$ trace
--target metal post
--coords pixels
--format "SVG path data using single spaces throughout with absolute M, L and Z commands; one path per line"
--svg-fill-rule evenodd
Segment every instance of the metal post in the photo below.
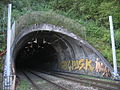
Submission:
M 11 37 L 12 35 L 11 40 L 11 45 L 12 47 L 15 35 L 15 20 L 13 24 L 12 23 L 11 32 Z
M 113 27 L 112 16 L 109 16 L 110 29 L 111 36 L 112 48 L 113 60 L 114 73 L 113 73 L 115 77 L 118 76 L 117 66 L 116 53 L 115 45 L 114 34 Z
M 6 90 L 10 90 L 11 84 L 12 84 L 11 81 L 12 83 L 11 78 L 11 61 L 10 57 L 11 59 L 10 50 L 11 46 L 10 48 L 11 44 L 11 14 L 12 4 L 8 4 L 8 20 L 7 33 L 7 50 L 5 63 L 5 67 L 3 68 L 5 68 L 4 75 L 5 79 L 4 77 L 5 81 L 4 79 L 4 86 L 5 90 L 8 89 Z

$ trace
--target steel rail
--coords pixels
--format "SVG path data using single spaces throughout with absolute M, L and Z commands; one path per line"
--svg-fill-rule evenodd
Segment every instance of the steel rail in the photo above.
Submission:
M 66 76 L 72 77 L 77 79 L 84 80 L 90 80 L 96 82 L 102 83 L 107 84 L 105 83 L 109 84 L 120 87 L 120 82 L 114 82 L 116 81 L 113 82 L 100 80 L 94 79 L 89 78 L 81 77 L 74 76 L 69 74 L 70 75 L 63 73 L 64 74 L 55 72 L 53 73 L 60 74 Z
M 66 74 L 56 73 L 56 72 L 50 72 L 48 73 L 49 72 L 41 71 L 42 73 L 49 74 L 49 75 L 52 75 L 57 77 L 63 78 L 71 81 L 78 82 L 78 83 L 82 83 L 83 84 L 84 83 L 84 84 L 88 84 L 92 86 L 95 86 L 95 87 L 101 88 L 106 90 L 119 90 L 119 88 L 109 87 L 108 86 L 104 86 L 109 83 L 104 83 L 105 85 L 103 86 L 103 85 L 98 85 L 98 84 L 96 84 L 97 81 L 92 81 L 92 79 L 91 80 L 90 79 L 88 80 L 85 78 L 74 77 L 75 76 L 65 75 Z M 82 81 L 82 80 L 87 80 L 87 82 L 86 81 Z M 102 84 L 102 82 L 101 83 L 99 82 L 98 83 Z M 92 82 L 91 84 L 90 82 Z M 95 82 L 93 83 L 93 82 Z M 93 79 L 94 80 L 94 79 Z M 95 83 L 95 84 L 94 83 Z M 119 84 L 118 84 L 119 85 Z M 120 87 L 120 86 L 119 87 Z
M 47 82 L 51 83 L 56 86 L 61 88 L 63 90 L 70 90 L 62 86 L 57 84 L 46 78 L 35 73 L 36 72 L 31 72 L 32 74 L 42 79 L 47 81 Z
M 52 70 L 54 72 L 58 72 L 70 74 L 75 75 L 81 75 L 93 77 L 100 79 L 103 79 L 115 81 L 118 82 L 116 81 L 120 82 L 120 79 L 117 79 L 113 78 L 115 79 L 111 78 L 103 77 L 93 75 L 89 75 L 78 73 L 66 71 L 62 71 Z M 48 70 L 46 71 L 50 71 L 50 72 L 52 71 Z M 120 73 L 119 71 L 118 73 Z
M 71 76 L 62 74 L 50 73 L 53 75 L 57 77 L 58 77 L 70 80 L 75 82 L 88 84 L 92 86 L 99 87 L 97 88 L 102 88 L 108 90 L 119 90 L 120 88 L 119 89 L 120 86 L 117 88 L 112 87 L 108 86 L 104 86 L 109 83 L 104 83 L 105 84 L 103 87 L 103 85 L 99 85 L 97 84 L 96 83 L 104 84 L 101 82 L 102 83 L 95 81 L 91 80 L 93 79 L 88 79 L 82 78 L 84 79 L 80 78 L 78 78 Z M 85 81 L 80 81 L 82 80 L 87 80 Z M 95 84 L 93 83 L 94 82 L 95 82 Z M 90 83 L 91 81 L 92 83 Z M 86 81 L 87 81 L 87 82 L 86 83 Z
M 34 82 L 33 81 L 24 71 L 23 73 L 28 80 L 33 86 L 34 87 L 38 90 L 40 90 L 40 89 L 36 83 Z

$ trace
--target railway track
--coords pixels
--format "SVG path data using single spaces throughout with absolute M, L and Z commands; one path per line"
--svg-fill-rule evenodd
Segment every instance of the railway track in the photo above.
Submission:
M 38 83 L 31 79 L 32 77 L 29 76 L 28 73 L 33 75 L 39 78 L 38 79 L 38 80 L 41 79 L 46 81 L 50 84 L 54 85 L 54 88 L 56 88 L 56 87 L 60 89 L 58 90 L 70 90 L 66 88 L 67 87 L 61 86 L 61 85 L 54 82 L 48 78 L 44 75 L 40 75 L 39 73 L 39 75 L 33 72 L 25 72 L 27 73 L 23 72 L 24 75 L 32 85 L 36 90 L 45 90 L 44 87 L 41 87 L 37 84 Z
M 39 86 L 28 76 L 24 71 L 23 73 L 24 75 L 33 86 L 36 90 L 40 90 Z
M 102 89 L 109 90 L 120 90 L 120 82 L 118 82 L 112 81 L 114 82 L 100 80 L 88 78 L 76 76 L 69 74 L 65 73 L 53 72 L 51 73 L 46 73 L 48 74 L 55 75 L 53 76 L 59 77 L 73 81 L 80 83 L 82 83 L 97 87 Z
M 69 89 L 69 88 L 61 84 L 57 83 L 53 80 L 50 78 L 49 79 L 49 75 L 51 78 L 51 76 L 66 80 L 66 81 L 70 81 L 81 84 L 81 85 L 85 85 L 87 87 L 89 86 L 90 87 L 92 86 L 93 87 L 100 90 L 120 90 L 120 82 L 112 82 L 100 80 L 94 79 L 89 78 L 81 77 L 80 76 L 67 73 L 61 72 L 53 72 L 37 71 L 30 71 L 30 70 L 27 72 L 23 72 L 24 75 L 36 90 L 46 90 L 48 89 L 44 89 L 44 86 L 42 86 L 38 85 L 36 81 L 34 81 L 33 77 L 30 76 L 32 75 L 36 77 L 37 77 L 38 80 L 41 79 L 47 82 L 48 83 L 53 85 L 54 87 L 54 88 L 58 87 L 56 88 L 60 88 L 58 90 L 72 90 L 74 89 Z M 49 89 L 49 90 L 53 90 L 54 89 Z M 76 89 L 79 90 L 81 89 Z M 56 90 L 58 89 L 55 89 Z
M 102 83 L 104 84 L 108 83 L 106 84 L 109 84 L 120 87 L 120 81 L 116 81 L 111 79 L 112 82 L 109 81 L 111 80 L 107 81 L 108 80 L 107 78 L 105 82 L 105 80 L 101 80 L 97 78 L 96 80 L 94 77 L 94 79 L 82 77 L 82 78 L 77 75 L 75 76 L 77 77 L 73 76 L 73 74 L 69 74 L 62 72 L 61 73 L 57 73 L 63 75 L 63 73 L 66 77 L 67 76 L 71 77 L 85 80 L 89 80 Z M 53 72 L 56 73 L 58 72 Z M 76 74 L 74 74 L 74 75 L 75 75 Z

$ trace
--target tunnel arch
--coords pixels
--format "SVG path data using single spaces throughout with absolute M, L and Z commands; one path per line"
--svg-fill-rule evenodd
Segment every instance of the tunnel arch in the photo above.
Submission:
M 75 60 L 76 58 L 75 53 L 75 49 L 73 45 L 71 45 L 71 41 L 69 40 L 73 40 L 73 41 L 75 40 L 74 44 L 75 43 L 77 44 L 76 40 L 74 39 L 77 38 L 73 33 L 68 32 L 64 29 L 59 27 L 55 27 L 54 25 L 47 24 L 49 25 L 46 24 L 44 24 L 39 26 L 42 26 L 41 30 L 40 28 L 35 29 L 31 31 L 31 29 L 25 30 L 25 32 L 21 32 L 24 33 L 26 32 L 26 34 L 22 35 L 24 34 L 19 34 L 23 36 L 19 36 L 18 34 L 18 38 L 16 40 L 17 44 L 15 46 L 14 50 L 14 54 L 13 54 L 15 58 L 13 59 L 16 60 L 16 58 L 21 49 L 22 49 L 26 46 L 24 45 L 28 45 L 28 42 L 34 43 L 32 42 L 36 39 L 39 39 L 37 40 L 40 44 L 41 42 L 43 43 L 44 41 L 41 40 L 47 40 L 45 41 L 46 43 L 50 44 L 50 46 L 54 48 L 54 51 L 56 51 L 58 55 L 57 58 L 58 56 L 59 60 Z M 45 28 L 43 30 L 43 26 L 44 27 L 46 27 L 50 29 L 52 26 L 52 28 L 53 29 L 49 30 L 45 30 Z M 33 26 L 31 28 L 35 26 L 33 24 Z M 59 29 L 62 31 L 57 30 Z M 74 37 L 74 38 L 72 37 L 73 35 Z
M 52 13 L 45 13 L 41 12 L 37 13 L 33 12 L 33 13 L 22 16 L 17 22 L 16 20 L 15 37 L 12 47 L 12 60 L 15 66 L 17 67 L 16 64 L 20 68 L 24 65 L 22 64 L 28 64 L 27 66 L 31 65 L 32 66 L 36 66 L 36 68 L 35 69 L 44 67 L 45 64 L 45 68 L 44 69 L 48 68 L 53 70 L 57 70 L 64 71 L 73 72 L 90 75 L 102 76 L 102 73 L 98 75 L 96 69 L 96 59 L 99 58 L 100 63 L 102 63 L 105 67 L 106 68 L 107 67 L 111 73 L 113 72 L 113 68 L 111 66 L 103 56 L 93 47 L 87 42 L 86 41 L 82 39 L 84 37 L 83 32 L 84 31 L 81 25 L 60 15 L 59 15 Z M 31 57 L 23 56 L 21 55 L 24 55 L 24 49 L 29 46 L 29 43 L 36 44 L 33 42 L 37 41 L 40 46 L 40 50 L 36 50 L 35 53 L 40 52 L 38 53 L 42 55 L 38 55 L 41 57 L 38 57 L 37 54 L 33 55 L 27 55 Z M 44 55 L 51 55 L 50 53 L 55 53 L 50 58 L 46 58 L 42 56 Z M 48 49 L 42 49 L 42 47 L 44 48 L 48 47 Z M 32 59 L 32 56 L 34 58 L 36 57 L 38 58 L 35 59 Z M 82 36 L 80 37 L 76 36 L 78 35 Z M 85 67 L 81 67 L 82 64 Z M 25 60 L 20 60 L 24 58 Z M 22 65 L 22 66 L 19 66 L 18 64 Z M 78 31 L 79 32 L 81 33 L 78 34 Z M 37 47 L 35 46 L 33 45 L 33 47 Z M 34 49 L 38 49 L 38 47 Z M 43 51 L 42 53 L 39 51 Z M 48 50 L 49 51 L 51 52 L 48 53 Z M 26 61 L 27 63 L 23 63 Z M 52 60 L 47 60 L 50 59 Z M 37 60 L 36 62 L 34 61 Z M 29 68 L 31 67 L 26 67 Z M 79 66 L 79 70 L 78 68 Z

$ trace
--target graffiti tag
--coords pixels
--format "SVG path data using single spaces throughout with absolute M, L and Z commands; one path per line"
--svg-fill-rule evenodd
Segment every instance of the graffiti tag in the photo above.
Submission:
M 93 71 L 94 69 L 94 67 L 92 65 L 92 60 L 85 59 L 81 59 L 79 60 L 67 61 L 63 61 L 59 62 L 59 67 L 63 69 L 64 70 L 69 70 L 67 71 L 76 70 L 88 70 Z

